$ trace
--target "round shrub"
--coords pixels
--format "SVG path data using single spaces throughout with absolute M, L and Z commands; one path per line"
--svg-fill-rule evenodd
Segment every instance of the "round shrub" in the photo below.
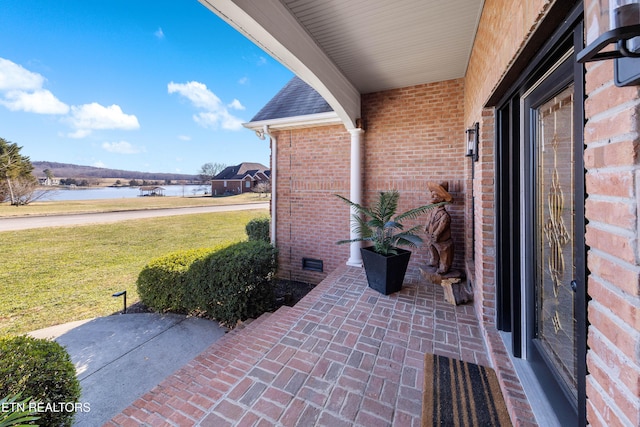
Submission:
M 261 240 L 252 241 L 241 242 L 211 253 L 206 257 L 197 260 L 189 271 L 190 295 L 190 306 L 192 310 L 204 313 L 209 317 L 214 318 L 224 325 L 234 327 L 238 321 L 257 317 L 273 307 L 273 281 L 276 270 L 276 249 L 270 244 Z
M 136 284 L 139 297 L 144 304 L 155 311 L 184 313 L 188 311 L 188 307 L 185 298 L 187 294 L 187 273 L 194 261 L 205 257 L 211 253 L 214 249 L 194 249 L 174 252 L 151 260 L 140 272 Z
M 75 412 L 72 410 L 80 397 L 80 384 L 76 377 L 75 368 L 66 350 L 56 342 L 27 336 L 0 338 L 0 396 L 19 395 L 23 398 L 31 398 L 36 402 L 40 402 L 45 409 L 48 405 L 55 410 L 36 413 L 40 418 L 36 423 L 45 426 L 71 426 Z
M 249 242 L 250 241 L 263 241 L 270 242 L 270 219 L 267 217 L 262 217 L 258 218 L 255 218 L 249 221 L 245 227 Z

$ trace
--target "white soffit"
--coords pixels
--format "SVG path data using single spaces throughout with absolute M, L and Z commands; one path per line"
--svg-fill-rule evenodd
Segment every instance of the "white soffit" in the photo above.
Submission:
M 352 128 L 360 114 L 359 95 L 378 91 L 458 78 L 465 75 L 484 0 L 198 0 L 204 5 L 250 39 L 318 91 L 332 107 L 348 128 Z
M 464 77 L 484 2 L 479 0 L 281 0 L 326 54 L 358 89 L 362 93 L 366 93 Z

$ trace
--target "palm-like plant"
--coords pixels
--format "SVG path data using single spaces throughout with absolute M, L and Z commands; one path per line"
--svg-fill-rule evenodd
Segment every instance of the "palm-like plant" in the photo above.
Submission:
M 436 208 L 448 202 L 443 202 L 421 206 L 396 215 L 400 193 L 395 190 L 380 193 L 375 205 L 369 208 L 353 202 L 339 195 L 335 195 L 355 209 L 353 217 L 355 221 L 351 229 L 360 237 L 348 240 L 342 240 L 336 243 L 340 244 L 364 241 L 372 242 L 374 251 L 382 255 L 396 255 L 398 246 L 416 247 L 422 242 L 422 238 L 417 234 L 422 227 L 418 225 L 405 230 L 402 222 L 405 220 L 414 219 L 431 209 Z
M 8 396 L 0 399 L 0 407 L 4 408 L 8 408 L 8 411 L 0 411 L 0 427 L 26 427 L 28 422 L 37 420 L 41 417 L 31 415 L 31 413 L 27 408 L 31 399 L 29 398 L 19 401 L 20 395 L 16 395 L 12 396 Z

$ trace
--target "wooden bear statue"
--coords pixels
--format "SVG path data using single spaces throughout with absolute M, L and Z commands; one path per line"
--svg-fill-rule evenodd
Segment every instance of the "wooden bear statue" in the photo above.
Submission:
M 451 218 L 443 205 L 437 208 L 427 211 L 426 216 L 427 220 L 425 229 L 426 237 L 425 242 L 427 249 L 427 262 L 429 266 L 435 267 L 438 274 L 446 274 L 451 269 L 454 253 L 454 246 L 450 230 Z M 428 203 L 450 202 L 454 199 L 448 192 L 448 183 L 443 183 L 439 184 L 434 182 L 429 182 L 428 185 L 430 199 Z

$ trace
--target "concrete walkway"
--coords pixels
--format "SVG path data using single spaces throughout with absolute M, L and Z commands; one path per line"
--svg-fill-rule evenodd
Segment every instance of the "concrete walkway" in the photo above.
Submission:
M 80 402 L 89 405 L 90 412 L 77 412 L 74 425 L 85 427 L 101 426 L 113 417 L 191 360 L 213 343 L 225 335 L 226 329 L 219 326 L 217 322 L 171 314 L 141 313 L 108 316 L 51 327 L 30 333 L 33 337 L 54 339 L 67 349 L 75 366 L 82 389 Z
M 267 201 L 266 203 L 256 203 L 232 205 L 156 209 L 110 212 L 77 214 L 33 216 L 0 218 L 0 232 L 5 231 L 14 231 L 35 228 L 39 228 L 59 226 L 69 226 L 100 223 L 110 223 L 127 220 L 157 217 L 174 216 L 178 215 L 234 211 L 260 209 L 268 209 L 270 205 Z

